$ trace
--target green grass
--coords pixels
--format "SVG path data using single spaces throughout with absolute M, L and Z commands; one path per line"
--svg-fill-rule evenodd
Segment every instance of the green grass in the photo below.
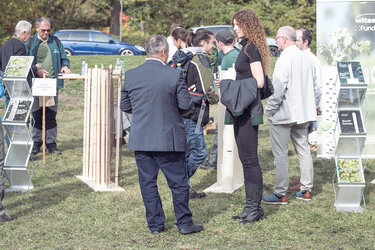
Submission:
M 132 153 L 124 148 L 121 169 L 120 185 L 126 192 L 112 193 L 95 192 L 76 177 L 82 173 L 83 91 L 83 81 L 68 81 L 60 96 L 60 104 L 57 118 L 59 126 L 58 145 L 63 152 L 62 156 L 47 155 L 45 166 L 37 159 L 33 179 L 34 189 L 24 193 L 7 193 L 3 203 L 7 210 L 14 218 L 10 223 L 0 223 L 0 249 L 52 248 L 67 249 L 75 248 L 84 249 L 124 248 L 191 249 L 259 249 L 279 248 L 302 249 L 354 249 L 374 249 L 375 243 L 374 233 L 375 229 L 375 186 L 369 183 L 375 176 L 374 161 L 370 161 L 369 167 L 365 170 L 366 186 L 365 193 L 367 208 L 363 214 L 338 212 L 333 207 L 334 199 L 332 180 L 335 170 L 334 161 L 314 157 L 315 181 L 316 188 L 313 192 L 313 200 L 307 203 L 294 199 L 294 193 L 289 193 L 290 205 L 282 206 L 263 205 L 266 217 L 263 221 L 250 225 L 240 226 L 237 221 L 230 220 L 232 216 L 240 212 L 244 203 L 245 196 L 243 187 L 232 194 L 209 194 L 203 199 L 189 201 L 195 222 L 204 224 L 205 229 L 202 233 L 186 236 L 179 235 L 176 228 L 170 191 L 162 174 L 159 177 L 159 189 L 166 216 L 166 232 L 159 235 L 150 235 L 146 222 L 144 208 L 138 184 L 137 167 Z M 274 181 L 273 159 L 267 125 L 261 125 L 259 136 L 259 156 L 264 175 L 265 193 L 272 192 Z M 216 172 L 199 169 L 191 180 L 193 188 L 202 190 L 216 182 Z M 115 64 L 117 56 L 84 56 L 90 67 L 99 63 L 104 65 Z M 289 161 L 291 181 L 299 176 L 298 159 L 291 146 Z M 130 69 L 143 62 L 144 57 L 125 57 L 126 68 Z M 73 72 L 79 73 L 82 57 L 71 57 Z M 206 139 L 209 149 L 212 142 L 213 134 L 208 134 Z M 214 105 L 212 112 L 216 110 Z

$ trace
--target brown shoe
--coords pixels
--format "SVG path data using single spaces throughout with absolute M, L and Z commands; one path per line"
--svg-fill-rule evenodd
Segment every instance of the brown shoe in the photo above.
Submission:
M 296 198 L 299 199 L 303 200 L 304 201 L 311 201 L 312 197 L 312 195 L 310 191 L 308 190 L 304 191 L 298 192 L 296 194 Z

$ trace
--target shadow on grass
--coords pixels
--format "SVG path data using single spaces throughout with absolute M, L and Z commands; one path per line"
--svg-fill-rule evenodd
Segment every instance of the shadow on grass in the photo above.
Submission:
M 75 194 L 79 193 L 79 196 L 83 196 L 87 195 L 93 191 L 89 187 L 81 182 L 77 178 L 77 181 L 72 182 L 74 183 L 59 184 L 52 187 L 39 188 L 29 191 L 27 199 L 23 200 L 16 201 L 8 204 L 7 207 L 10 211 L 16 211 L 18 212 L 12 213 L 12 217 L 16 218 L 37 212 L 47 208 L 58 204 L 65 200 L 69 197 Z

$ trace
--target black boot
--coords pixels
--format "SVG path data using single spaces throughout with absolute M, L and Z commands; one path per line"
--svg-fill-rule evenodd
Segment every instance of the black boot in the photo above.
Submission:
M 8 221 L 12 220 L 11 216 L 8 215 L 5 211 L 5 210 L 2 205 L 2 201 L 4 197 L 5 192 L 3 189 L 1 193 L 0 191 L 0 220 L 3 221 Z
M 245 183 L 245 187 L 247 196 L 246 199 L 250 210 L 245 218 L 241 221 L 240 220 L 240 224 L 245 224 L 255 222 L 260 220 L 263 219 L 264 213 L 263 209 L 261 207 L 261 203 L 263 190 L 263 186 L 258 184 L 254 184 L 250 182 L 246 181 Z
M 251 209 L 251 200 L 249 199 L 250 195 L 249 191 L 251 190 L 247 187 L 250 182 L 246 181 L 245 182 L 245 188 L 246 202 L 244 207 L 241 213 L 238 215 L 232 217 L 233 220 L 241 219 L 241 220 L 245 218 L 250 213 Z

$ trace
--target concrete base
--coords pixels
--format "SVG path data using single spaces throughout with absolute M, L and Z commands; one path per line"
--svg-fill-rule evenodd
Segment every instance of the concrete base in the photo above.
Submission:
M 78 178 L 83 182 L 85 183 L 96 192 L 119 192 L 126 191 L 121 187 L 117 186 L 112 182 L 111 182 L 107 185 L 104 184 L 100 185 L 96 184 L 94 179 L 93 181 L 93 179 L 82 176 L 75 176 Z
M 18 186 L 14 185 L 6 189 L 5 188 L 5 192 L 27 192 L 32 189 L 34 188 L 32 184 L 25 186 Z
M 350 212 L 355 212 L 360 213 L 364 212 L 364 208 L 363 208 L 360 206 L 347 206 L 349 205 L 343 206 L 339 206 L 335 205 L 335 207 L 337 211 Z
M 221 186 L 218 182 L 205 189 L 204 192 L 219 193 L 228 193 L 228 194 L 232 193 L 236 190 L 243 186 L 243 183 L 239 184 L 235 184 L 231 187 L 233 188 L 227 189 L 229 188 L 222 185 Z

